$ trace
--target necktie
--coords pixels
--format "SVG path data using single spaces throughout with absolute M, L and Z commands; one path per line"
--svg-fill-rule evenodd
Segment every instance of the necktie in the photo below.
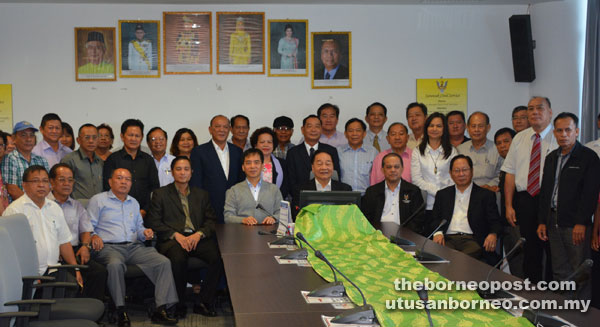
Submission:
M 315 151 L 315 149 L 311 147 L 309 151 L 310 153 L 310 157 L 311 159 L 314 155 Z
M 536 196 L 540 190 L 539 179 L 540 181 L 540 173 L 541 151 L 541 140 L 540 135 L 536 133 L 531 152 L 529 168 L 527 188 L 527 192 L 532 196 Z
M 380 152 L 381 151 L 380 146 L 378 140 L 378 135 L 375 135 L 373 143 L 373 145 L 378 152 Z
M 331 76 L 328 71 L 327 73 L 326 71 L 325 78 L 327 80 L 329 80 Z

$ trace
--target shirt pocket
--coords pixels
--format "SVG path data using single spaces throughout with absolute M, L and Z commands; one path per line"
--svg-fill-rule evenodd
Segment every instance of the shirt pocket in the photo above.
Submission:
M 367 161 L 369 162 L 360 163 L 358 169 L 359 174 L 362 176 L 369 176 L 372 166 L 372 161 Z

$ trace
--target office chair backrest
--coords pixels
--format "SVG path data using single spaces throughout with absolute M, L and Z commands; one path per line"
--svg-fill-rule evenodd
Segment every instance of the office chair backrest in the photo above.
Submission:
M 4 227 L 8 231 L 13 247 L 16 252 L 21 273 L 25 276 L 34 276 L 39 275 L 39 266 L 36 245 L 28 220 L 24 214 L 16 214 L 10 216 L 0 217 L 0 227 Z
M 17 255 L 8 232 L 5 228 L 0 226 L 0 307 L 0 312 L 14 312 L 19 310 L 16 306 L 4 306 L 4 303 L 21 299 L 21 291 L 22 287 L 21 274 L 18 264 Z

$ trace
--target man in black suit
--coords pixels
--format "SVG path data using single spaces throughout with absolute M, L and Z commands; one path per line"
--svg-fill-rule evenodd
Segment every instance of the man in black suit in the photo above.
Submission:
M 340 46 L 338 41 L 334 39 L 323 40 L 321 48 L 321 64 L 315 68 L 314 79 L 316 80 L 349 79 L 349 72 L 348 68 L 340 63 L 341 55 Z
M 410 217 L 418 210 L 422 211 L 423 198 L 420 189 L 416 186 L 402 179 L 403 165 L 402 158 L 397 153 L 391 152 L 383 157 L 382 162 L 382 168 L 385 180 L 367 188 L 361 202 L 362 208 L 362 212 L 373 225 L 383 222 L 393 222 L 400 224 Z M 417 233 L 422 232 L 424 223 L 421 215 L 411 219 L 413 220 L 406 226 Z
M 228 118 L 222 115 L 217 115 L 211 119 L 209 130 L 212 139 L 206 143 L 198 146 L 192 150 L 191 157 L 190 155 L 193 170 L 190 185 L 206 190 L 210 193 L 210 200 L 218 219 L 218 223 L 224 223 L 224 218 L 223 214 L 225 198 L 225 192 L 232 186 L 242 181 L 244 177 L 241 167 L 242 150 L 227 141 L 231 126 Z
M 351 186 L 341 182 L 336 181 L 332 179 L 333 169 L 334 168 L 332 155 L 327 151 L 320 149 L 315 152 L 311 159 L 312 170 L 315 177 L 299 186 L 293 199 L 293 208 L 294 218 L 300 209 L 299 206 L 299 195 L 302 190 L 319 191 L 352 191 Z
M 590 243 L 592 219 L 598 200 L 598 195 L 600 188 L 600 160 L 594 151 L 580 144 L 577 139 L 579 133 L 577 116 L 571 113 L 562 112 L 554 120 L 554 132 L 559 148 L 551 152 L 545 159 L 544 171 L 540 193 L 537 234 L 541 240 L 549 242 L 553 275 L 553 279 L 558 281 L 565 280 L 586 259 L 590 256 Z M 582 281 L 577 288 L 580 299 L 591 299 L 591 291 L 588 274 L 587 278 L 576 278 Z
M 433 209 L 433 220 L 431 225 L 435 228 L 444 218 L 449 222 L 443 229 L 434 235 L 434 242 L 450 247 L 478 259 L 482 259 L 491 264 L 495 264 L 499 258 L 495 252 L 498 235 L 502 229 L 494 192 L 482 188 L 472 182 L 473 172 L 473 163 L 469 156 L 457 155 L 451 160 L 450 173 L 455 185 L 447 187 L 437 192 Z
M 317 150 L 321 150 L 329 153 L 332 159 L 333 169 L 338 173 L 338 179 L 341 179 L 339 160 L 338 154 L 336 148 L 324 143 L 319 142 L 321 134 L 321 123 L 319 118 L 315 115 L 310 115 L 303 119 L 303 125 L 301 129 L 304 138 L 304 142 L 290 149 L 287 154 L 286 161 L 289 178 L 289 185 L 291 186 L 293 194 L 298 192 L 298 186 L 310 180 L 311 164 L 311 158 Z
M 208 271 L 201 289 L 200 300 L 194 305 L 194 312 L 209 316 L 216 316 L 214 305 L 216 290 L 220 278 L 223 272 L 222 261 L 215 240 L 214 233 L 216 221 L 216 215 L 210 203 L 208 192 L 188 185 L 192 172 L 190 159 L 185 156 L 178 156 L 172 161 L 171 166 L 174 182 L 158 189 L 153 193 L 151 205 L 146 224 L 156 232 L 158 237 L 157 250 L 170 259 L 179 300 L 177 307 L 177 315 L 183 318 L 186 314 L 185 298 L 187 279 L 187 261 L 190 256 L 200 258 L 208 264 Z

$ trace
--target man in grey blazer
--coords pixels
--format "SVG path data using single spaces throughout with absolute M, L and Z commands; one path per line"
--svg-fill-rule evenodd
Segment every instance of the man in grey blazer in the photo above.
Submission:
M 246 175 L 246 179 L 227 190 L 224 209 L 224 217 L 225 223 L 241 223 L 247 225 L 266 224 L 270 225 L 275 223 L 279 213 L 282 196 L 278 187 L 274 184 L 263 181 L 261 176 L 264 164 L 264 157 L 260 150 L 252 148 L 243 152 L 242 169 Z

